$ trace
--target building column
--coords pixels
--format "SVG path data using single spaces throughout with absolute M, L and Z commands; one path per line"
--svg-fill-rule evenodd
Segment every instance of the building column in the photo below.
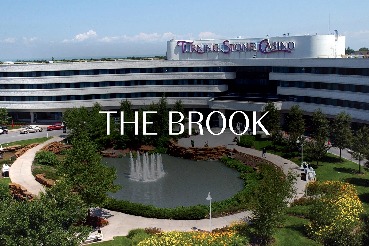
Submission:
M 30 119 L 31 117 L 30 122 L 33 123 L 34 123 L 34 112 L 30 112 Z

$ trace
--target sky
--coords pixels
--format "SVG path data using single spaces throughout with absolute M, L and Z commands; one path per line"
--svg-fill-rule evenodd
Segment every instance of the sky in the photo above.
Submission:
M 0 0 L 0 61 L 8 61 L 42 59 L 51 60 L 53 56 L 56 59 L 142 56 L 165 55 L 166 49 L 166 41 L 173 39 L 189 39 L 212 38 L 226 39 L 240 36 L 244 38 L 253 38 L 270 36 L 282 36 L 285 32 L 291 35 L 318 34 L 329 34 L 338 29 L 339 35 L 346 35 L 346 46 L 356 50 L 362 47 L 369 47 L 369 1 L 363 0 L 289 0 L 278 1 L 274 0 L 261 0 L 257 1 L 243 0 L 222 1 L 218 0 L 189 0 L 185 1 L 165 0 L 64 0 L 60 1 L 40 0 Z

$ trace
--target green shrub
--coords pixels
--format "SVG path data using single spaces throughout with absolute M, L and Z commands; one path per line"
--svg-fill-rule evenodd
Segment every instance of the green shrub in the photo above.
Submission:
M 131 241 L 132 245 L 137 245 L 137 244 L 145 239 L 150 237 L 151 235 L 146 232 L 145 229 L 136 229 L 132 230 L 128 233 L 127 238 L 131 239 Z
M 309 184 L 309 189 L 315 191 L 317 196 L 314 203 L 311 207 L 309 215 L 311 222 L 308 224 L 307 229 L 310 236 L 315 240 L 325 245 L 354 245 L 361 245 L 362 234 L 363 232 L 362 222 L 360 219 L 360 215 L 363 211 L 363 206 L 357 194 L 356 188 L 351 184 L 338 181 L 331 181 L 319 182 L 320 181 Z
M 243 147 L 250 148 L 254 146 L 255 137 L 250 135 L 242 135 L 240 138 L 240 140 L 238 144 L 238 145 Z
M 158 140 L 156 144 L 155 142 L 155 146 L 158 148 L 166 148 L 168 146 L 170 138 L 167 136 L 161 136 Z
M 282 168 L 269 164 L 261 164 L 259 167 L 260 176 L 262 177 L 252 191 L 254 204 L 252 211 L 253 215 L 252 222 L 252 227 L 255 229 L 254 234 L 256 241 L 262 245 L 268 244 L 272 241 L 273 235 L 277 228 L 283 221 L 286 210 L 288 204 L 288 200 L 292 198 L 294 194 L 294 177 L 292 173 L 284 174 Z
M 237 160 L 227 157 L 223 156 L 220 161 L 222 162 L 228 167 L 235 169 L 242 174 L 248 173 L 252 173 L 254 172 L 253 168 L 242 163 L 241 161 Z
M 40 151 L 36 153 L 35 158 L 35 164 L 41 165 L 56 166 L 60 163 L 59 162 L 56 155 L 52 152 L 48 151 Z

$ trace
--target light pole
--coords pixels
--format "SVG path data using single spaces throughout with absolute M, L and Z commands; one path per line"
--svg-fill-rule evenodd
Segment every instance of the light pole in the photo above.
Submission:
M 303 137 L 301 137 L 301 162 L 303 165 L 303 151 L 304 141 Z M 298 138 L 296 142 L 298 144 L 300 144 L 300 140 Z
M 210 192 L 209 192 L 207 197 L 206 200 L 208 200 L 210 203 L 210 214 L 209 212 L 210 218 L 210 232 L 212 232 L 212 224 L 211 219 L 212 221 L 211 210 L 211 202 L 212 198 L 210 194 Z

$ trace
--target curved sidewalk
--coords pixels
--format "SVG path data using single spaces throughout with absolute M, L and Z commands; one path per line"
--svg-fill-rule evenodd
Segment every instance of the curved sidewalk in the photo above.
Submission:
M 43 186 L 34 179 L 36 178 L 32 175 L 31 166 L 32 168 L 32 163 L 35 157 L 36 152 L 37 152 L 46 145 L 52 142 L 59 141 L 63 139 L 59 137 L 54 137 L 40 144 L 33 148 L 28 150 L 14 161 L 14 162 L 11 166 L 9 171 L 9 175 L 11 182 L 19 184 L 26 188 L 29 192 L 35 195 L 39 195 L 39 192 L 44 192 L 45 190 Z
M 114 237 L 119 236 L 126 236 L 130 230 L 140 228 L 154 228 L 152 227 L 160 228 L 164 231 L 192 231 L 194 227 L 201 230 L 209 231 L 210 227 L 210 219 L 192 220 L 177 220 L 163 219 L 147 218 L 139 216 L 135 216 L 122 213 L 114 211 L 103 209 L 101 216 L 107 218 L 110 223 L 106 226 L 102 227 L 101 230 L 104 236 L 104 241 L 113 240 Z M 248 211 L 243 212 L 227 216 L 216 218 L 212 218 L 212 229 L 224 227 L 238 221 L 247 219 L 252 213 Z

